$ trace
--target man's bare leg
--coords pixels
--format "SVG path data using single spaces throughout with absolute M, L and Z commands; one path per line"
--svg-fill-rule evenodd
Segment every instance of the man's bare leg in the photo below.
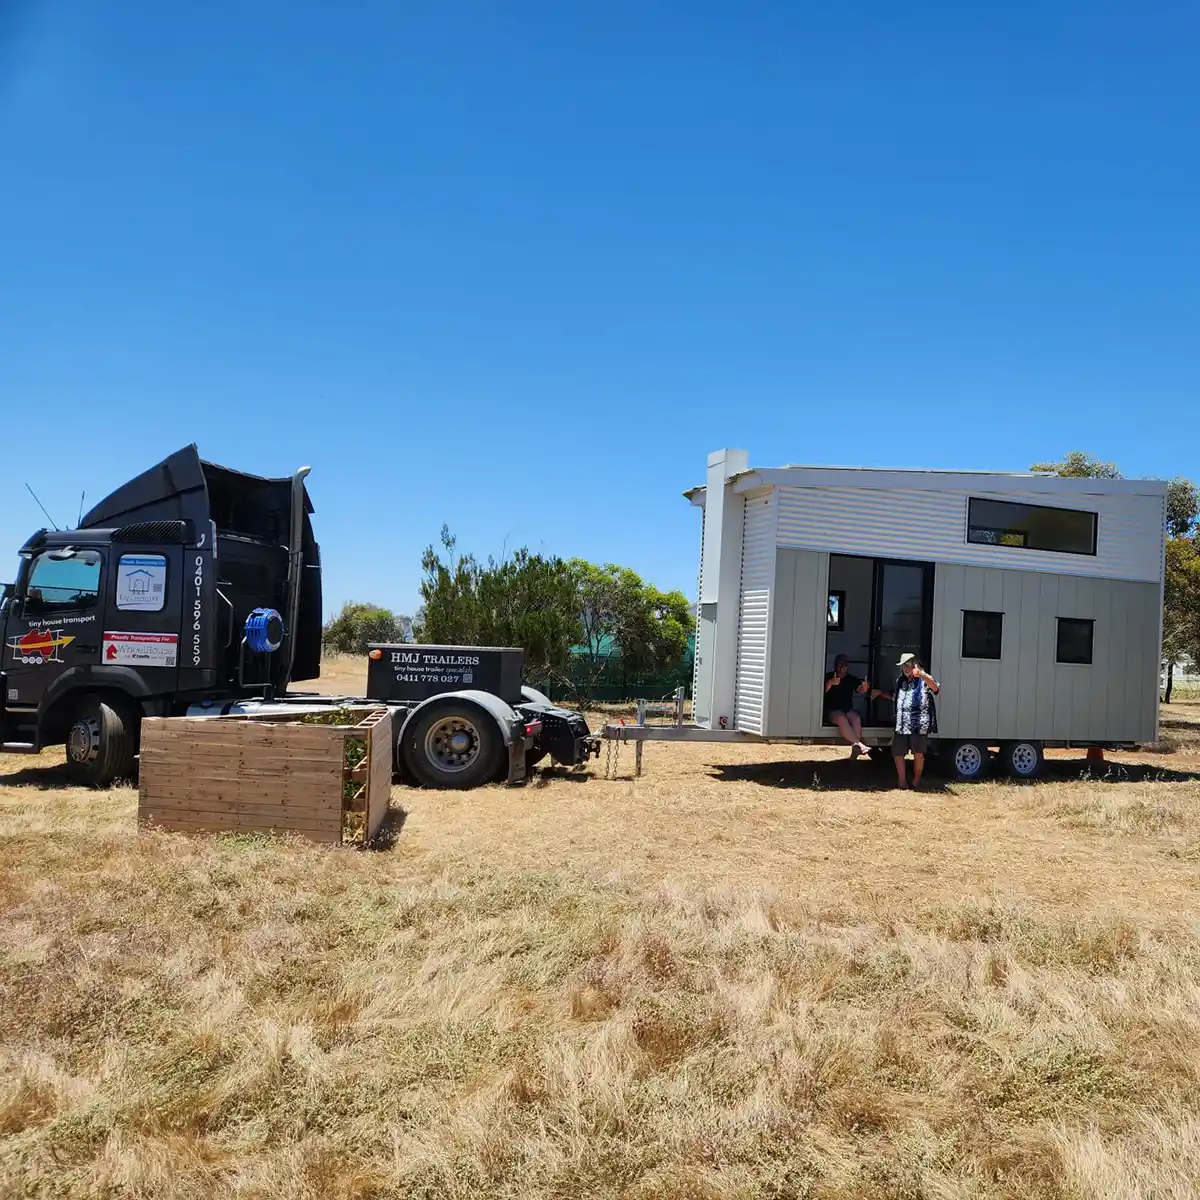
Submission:
M 898 778 L 899 786 L 903 788 L 907 786 L 906 771 L 906 759 L 902 756 L 894 756 L 894 760 Z
M 862 726 L 861 719 L 857 712 L 847 713 L 847 719 L 854 734 L 855 742 L 858 746 L 861 752 L 867 752 L 868 748 L 862 743 Z
M 841 733 L 844 738 L 849 744 L 854 745 L 858 742 L 859 738 L 855 732 L 847 715 L 843 713 L 838 713 L 833 716 L 834 723 Z
M 916 753 L 914 750 L 913 757 L 914 764 L 913 777 L 913 788 L 919 787 L 921 781 L 925 755 L 922 753 Z

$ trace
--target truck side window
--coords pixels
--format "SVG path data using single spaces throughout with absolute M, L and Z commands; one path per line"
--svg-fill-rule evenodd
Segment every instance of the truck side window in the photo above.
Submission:
M 62 611 L 95 608 L 98 601 L 100 576 L 102 561 L 100 554 L 93 551 L 78 551 L 64 559 L 59 552 L 43 552 L 32 564 L 27 585 L 25 609 L 29 615 L 51 614 Z

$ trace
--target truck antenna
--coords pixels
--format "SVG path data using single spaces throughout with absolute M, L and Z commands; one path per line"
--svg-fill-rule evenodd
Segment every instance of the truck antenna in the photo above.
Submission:
M 26 481 L 25 485 L 27 489 L 33 497 L 40 508 L 54 527 L 55 531 L 59 531 L 59 528 L 30 485 Z
M 79 514 L 77 518 L 77 530 L 82 520 L 82 512 L 86 493 L 85 490 L 81 490 L 81 497 L 79 510 Z

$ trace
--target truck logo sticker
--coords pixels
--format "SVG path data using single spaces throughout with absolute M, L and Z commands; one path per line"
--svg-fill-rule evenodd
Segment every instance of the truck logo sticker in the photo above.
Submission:
M 14 660 L 27 665 L 40 665 L 53 662 L 63 662 L 59 650 L 75 640 L 73 635 L 64 636 L 59 628 L 33 628 L 18 638 L 9 639 L 7 645 L 13 652 Z
M 116 605 L 120 611 L 161 611 L 165 601 L 167 566 L 165 555 L 121 555 L 118 566 L 116 592 Z
M 163 667 L 174 668 L 177 664 L 179 635 L 172 633 L 153 633 L 104 631 L 102 660 L 105 665 L 129 665 L 145 667 Z

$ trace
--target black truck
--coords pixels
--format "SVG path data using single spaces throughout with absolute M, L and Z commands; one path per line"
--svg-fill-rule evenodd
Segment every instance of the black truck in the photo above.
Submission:
M 397 732 L 394 765 L 397 777 L 429 786 L 467 788 L 494 781 L 521 782 L 530 766 L 545 757 L 572 767 L 600 750 L 582 715 L 556 706 L 522 682 L 524 651 L 518 648 L 398 645 L 370 646 L 365 697 L 334 697 L 292 690 L 292 683 L 320 678 L 323 602 L 320 551 L 313 532 L 305 466 L 289 478 L 262 478 L 208 463 L 191 444 L 120 487 L 88 512 L 75 530 L 39 530 L 21 547 L 19 574 L 0 599 L 0 749 L 7 753 L 34 753 L 63 743 L 69 768 L 80 781 L 100 786 L 134 776 L 142 716 L 290 713 L 320 708 L 387 705 Z

